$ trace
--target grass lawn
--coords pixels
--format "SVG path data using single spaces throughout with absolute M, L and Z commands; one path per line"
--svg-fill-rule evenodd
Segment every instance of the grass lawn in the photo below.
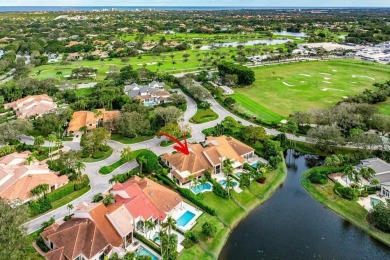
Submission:
M 134 138 L 128 138 L 121 136 L 123 135 L 117 134 L 112 134 L 111 137 L 112 140 L 117 141 L 124 144 L 132 144 L 149 140 L 154 138 L 154 136 L 138 136 Z
M 390 99 L 389 99 L 385 102 L 383 102 L 376 105 L 379 110 L 380 113 L 390 116 Z
M 276 65 L 254 68 L 256 80 L 252 86 L 245 88 L 236 88 L 233 96 L 239 103 L 242 110 L 261 119 L 266 122 L 278 122 L 293 112 L 299 110 L 306 111 L 313 108 L 322 108 L 329 107 L 335 104 L 346 96 L 353 95 L 363 92 L 366 88 L 373 89 L 372 83 L 387 81 L 390 70 L 390 66 L 351 60 L 333 60 L 331 61 L 315 61 Z M 383 108 L 389 112 L 389 108 Z
M 104 175 L 109 174 L 119 167 L 126 163 L 126 162 L 121 159 L 119 159 L 119 160 L 115 162 L 110 165 L 104 166 L 99 169 L 99 173 L 104 174 Z M 147 149 L 141 149 L 133 151 L 133 158 L 135 158 L 142 152 L 146 150 Z
M 80 190 L 72 192 L 72 193 L 58 200 L 54 201 L 50 204 L 52 205 L 52 210 L 56 209 L 60 207 L 68 204 L 72 201 L 76 199 L 86 193 L 90 190 L 90 188 L 89 186 Z M 45 214 L 47 213 L 46 211 Z
M 111 156 L 113 152 L 113 150 L 114 149 L 110 148 L 111 149 L 106 152 L 103 152 L 104 154 L 101 158 L 95 159 L 91 157 L 85 158 L 81 158 L 81 162 L 82 161 L 86 163 L 96 162 L 104 160 Z
M 309 194 L 321 203 L 334 211 L 342 217 L 347 220 L 373 237 L 381 241 L 390 247 L 390 234 L 381 231 L 373 227 L 367 222 L 366 217 L 368 212 L 361 206 L 356 202 L 347 200 L 335 194 L 333 190 L 334 183 L 330 181 L 323 185 L 316 184 L 312 184 L 307 178 L 309 171 L 306 171 L 303 175 L 302 184 L 305 189 L 309 192 Z
M 218 114 L 216 114 L 213 110 L 209 108 L 210 109 L 198 109 L 196 113 L 190 120 L 191 123 L 199 124 L 204 123 L 218 119 Z
M 82 97 L 88 94 L 92 93 L 92 88 L 80 88 L 82 89 L 77 89 L 76 92 L 76 96 L 78 97 Z

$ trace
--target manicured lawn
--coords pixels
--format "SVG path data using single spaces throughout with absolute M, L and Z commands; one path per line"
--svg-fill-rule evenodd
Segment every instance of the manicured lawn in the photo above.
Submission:
M 99 173 L 104 174 L 109 174 L 119 167 L 126 163 L 126 162 L 120 159 L 121 160 L 119 160 L 115 162 L 110 165 L 104 166 L 99 169 Z M 141 149 L 133 151 L 133 158 L 135 158 L 142 152 L 146 150 L 147 149 Z
M 208 260 L 215 259 L 208 254 L 197 244 L 188 249 L 183 249 L 180 253 L 178 259 L 185 260 Z
M 380 113 L 390 116 L 390 100 L 388 97 L 388 100 L 386 102 L 380 103 L 376 105 L 379 110 Z
M 96 162 L 104 160 L 111 156 L 113 152 L 113 150 L 114 149 L 110 148 L 111 149 L 106 152 L 104 152 L 104 156 L 100 157 L 102 158 L 95 159 L 91 157 L 87 158 L 81 158 L 81 162 L 82 161 L 86 163 Z
M 251 86 L 246 88 L 236 88 L 233 97 L 237 100 L 240 105 L 240 109 L 267 122 L 278 122 L 293 112 L 298 110 L 305 111 L 314 108 L 323 108 L 332 106 L 345 97 L 349 95 L 354 95 L 362 92 L 366 89 L 375 89 L 372 85 L 375 82 L 382 82 L 388 79 L 390 71 L 390 66 L 373 64 L 350 60 L 334 60 L 330 61 L 314 61 L 289 64 L 276 65 L 254 68 L 256 79 L 255 83 Z
M 199 124 L 204 123 L 218 119 L 218 114 L 216 114 L 213 110 L 209 108 L 210 109 L 198 109 L 196 113 L 190 120 L 191 123 Z
M 229 234 L 229 230 L 223 225 L 218 218 L 209 215 L 205 213 L 201 216 L 201 217 L 197 219 L 197 224 L 192 230 L 193 233 L 199 238 L 201 246 L 206 249 L 206 251 L 211 253 L 212 252 L 214 253 L 213 257 L 216 258 L 218 257 L 218 254 L 214 254 L 221 251 L 225 241 L 227 240 Z M 217 230 L 216 233 L 213 238 L 208 238 L 203 235 L 202 230 L 202 226 L 205 222 L 209 222 L 216 226 Z
M 51 203 L 52 207 L 52 210 L 56 209 L 60 207 L 68 204 L 72 201 L 76 199 L 86 193 L 90 190 L 90 188 L 89 186 L 80 190 L 72 192 L 72 193 L 58 200 L 54 201 Z M 46 211 L 45 215 L 47 213 Z
M 111 137 L 111 139 L 122 143 L 125 144 L 132 144 L 149 140 L 153 138 L 155 137 L 153 136 L 138 136 L 134 138 L 128 138 L 121 136 L 123 135 L 117 134 L 112 134 Z
M 78 97 L 82 97 L 88 94 L 92 93 L 92 88 L 80 88 L 82 89 L 77 89 L 76 92 L 76 96 Z
M 211 192 L 208 192 L 204 193 L 204 198 L 203 202 L 205 203 L 216 211 L 217 216 L 227 225 L 234 227 L 241 218 L 245 215 L 245 211 L 241 208 L 231 199 L 223 199 Z
M 370 235 L 390 246 L 390 234 L 381 231 L 373 227 L 367 222 L 366 217 L 368 213 L 365 209 L 356 202 L 347 200 L 337 195 L 333 191 L 334 183 L 330 181 L 323 185 L 316 184 L 312 184 L 307 178 L 309 171 L 307 171 L 303 174 L 302 185 L 310 194 L 313 197 L 321 203 L 334 211 L 342 217 L 355 225 Z

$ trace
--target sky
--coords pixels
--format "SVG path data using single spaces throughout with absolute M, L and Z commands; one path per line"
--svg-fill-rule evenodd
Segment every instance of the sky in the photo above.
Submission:
M 147 0 L 149 1 L 141 0 L 12 0 L 14 1 L 6 0 L 0 0 L 0 6 L 237 6 L 246 7 L 244 6 L 259 7 L 320 7 L 390 7 L 390 0 L 310 0 L 243 0 L 164 0 Z

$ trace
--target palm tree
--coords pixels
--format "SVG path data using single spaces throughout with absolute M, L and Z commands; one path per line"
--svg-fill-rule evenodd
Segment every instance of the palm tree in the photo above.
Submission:
M 120 157 L 122 161 L 127 162 L 131 161 L 133 158 L 133 154 L 130 147 L 126 147 L 122 149 L 121 156 Z
M 174 70 L 175 68 L 176 61 L 172 61 L 173 67 Z
M 140 167 L 139 173 L 142 174 L 142 168 L 143 164 L 147 162 L 146 158 L 143 156 L 142 156 L 138 158 L 139 167 Z
M 119 177 L 120 179 L 119 175 L 114 174 L 110 180 L 109 179 L 109 184 L 116 183 L 120 182 L 119 181 Z
M 372 168 L 368 167 L 364 167 L 360 169 L 359 174 L 364 178 L 369 181 L 376 175 L 376 173 Z M 365 187 L 365 191 L 367 191 L 367 184 Z
M 31 153 L 26 159 L 27 166 L 28 165 L 29 165 L 36 160 L 38 154 L 37 151 L 35 151 Z
M 45 140 L 44 140 L 43 136 L 37 136 L 36 138 L 35 136 L 34 142 L 34 146 L 36 146 L 36 149 L 40 149 L 40 147 L 44 144 Z
M 352 165 L 347 165 L 344 169 L 342 173 L 342 177 L 345 177 L 345 180 L 348 186 L 348 179 L 351 180 L 353 179 L 354 175 L 354 169 Z
M 326 157 L 325 162 L 324 160 L 324 165 L 329 166 L 339 166 L 342 162 L 338 156 L 337 155 L 334 155 Z
M 49 184 L 40 184 L 34 187 L 34 188 L 30 190 L 30 193 L 31 195 L 39 197 L 42 193 L 45 197 L 47 195 L 45 194 L 49 191 L 50 187 Z
M 52 152 L 51 154 L 52 144 L 54 144 L 57 140 L 57 138 L 55 133 L 51 133 L 51 135 L 50 133 L 48 137 L 49 145 L 49 152 L 50 162 L 52 162 Z
M 71 214 L 71 210 L 74 208 L 73 203 L 72 205 L 71 203 L 67 205 L 67 208 L 69 212 L 69 217 Z
M 156 226 L 155 222 L 150 220 L 146 220 L 148 221 L 144 221 L 146 222 L 144 223 L 147 231 L 147 234 L 149 234 L 149 236 L 148 236 L 150 240 L 150 232 L 156 227 Z
M 233 184 L 233 183 L 230 178 L 230 175 L 233 174 L 234 170 L 232 166 L 232 161 L 229 159 L 225 159 L 223 163 L 223 171 L 226 177 L 226 187 L 225 187 L 227 190 L 228 196 L 230 196 L 230 189 Z
M 193 182 L 194 184 L 194 186 L 196 189 L 199 184 L 200 184 L 198 178 L 194 178 Z
M 167 221 L 162 224 L 163 228 L 165 228 L 168 232 L 168 236 L 172 235 L 171 234 L 171 230 L 175 227 L 176 223 L 176 220 L 171 216 L 170 215 L 167 219 Z
M 76 165 L 77 175 L 78 175 L 78 179 L 82 178 L 81 177 L 82 172 L 81 171 L 86 169 L 85 165 L 82 161 L 78 161 Z

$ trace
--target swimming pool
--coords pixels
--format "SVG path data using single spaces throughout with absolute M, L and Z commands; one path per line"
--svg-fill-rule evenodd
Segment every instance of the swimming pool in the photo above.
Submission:
M 235 175 L 238 177 L 239 177 L 244 173 L 242 172 L 237 172 Z
M 140 246 L 137 251 L 136 255 L 139 256 L 150 256 L 152 260 L 158 260 L 159 258 L 147 249 L 142 246 Z
M 219 181 L 218 181 L 225 189 L 226 187 L 226 180 L 221 180 Z M 238 185 L 238 184 L 239 183 L 233 180 L 231 180 L 231 182 L 234 188 L 235 187 Z
M 197 185 L 195 186 L 191 186 L 190 190 L 196 194 L 207 191 L 211 191 L 212 189 L 212 184 L 208 182 L 205 182 L 207 183 Z
M 381 200 L 371 197 L 370 198 L 370 203 L 373 207 L 377 205 L 382 202 Z
M 252 166 L 255 170 L 257 167 L 257 162 L 251 165 L 251 168 Z
M 150 107 L 148 106 L 152 106 L 156 105 L 154 101 L 146 101 L 145 100 L 144 105 Z
M 189 223 L 195 216 L 196 215 L 192 212 L 188 210 L 185 213 L 176 220 L 176 225 L 179 226 L 183 227 Z

